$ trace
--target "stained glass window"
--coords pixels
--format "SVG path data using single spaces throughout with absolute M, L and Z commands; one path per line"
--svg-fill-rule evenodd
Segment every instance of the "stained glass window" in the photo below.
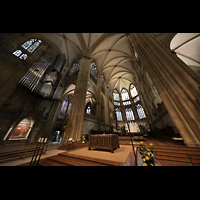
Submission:
M 20 50 L 15 50 L 17 51 L 13 52 L 14 55 L 18 57 L 19 57 L 20 54 L 21 56 L 22 51 Z
M 133 101 L 134 101 L 134 103 L 138 102 L 140 99 L 138 95 L 137 97 L 135 97 Z
M 95 62 L 92 62 L 91 65 L 90 74 L 96 81 L 97 79 L 97 68 Z
M 114 100 L 119 101 L 120 101 L 120 99 L 119 94 L 117 90 L 114 90 L 113 92 L 113 96 Z
M 114 105 L 120 106 L 120 102 L 114 102 Z
M 28 52 L 32 53 L 40 44 L 39 40 L 38 42 L 35 42 L 32 46 L 27 49 Z
M 140 119 L 146 118 L 146 117 L 143 107 L 139 104 L 137 104 L 136 107 L 139 118 Z
M 29 40 L 22 45 L 23 48 L 26 49 L 30 47 L 33 43 L 35 40 L 33 39 L 31 39 Z
M 68 115 L 71 107 L 72 100 L 71 100 L 68 107 L 67 113 Z
M 23 54 L 18 58 L 25 60 L 27 58 L 27 54 Z
M 130 121 L 135 120 L 133 112 L 131 108 L 128 108 L 125 110 L 126 114 L 127 121 Z
M 31 53 L 40 45 L 42 41 L 37 39 L 31 39 L 27 41 L 20 46 L 22 47 L 26 50 Z M 17 51 L 13 52 L 13 54 L 23 60 L 26 60 L 28 56 L 27 54 L 22 54 L 22 51 L 20 50 L 15 50 Z
M 126 89 L 122 89 L 121 96 L 122 94 L 122 101 L 129 100 L 130 99 L 129 96 L 128 91 Z
M 129 101 L 123 101 L 123 105 L 131 105 L 131 102 Z
M 118 107 L 116 110 L 116 115 L 117 121 L 122 121 L 122 114 L 120 109 Z
M 75 60 L 74 64 L 73 64 L 71 69 L 70 72 L 69 76 L 70 76 L 75 73 L 79 71 L 82 59 L 80 59 L 76 61 Z
M 42 41 L 37 39 L 31 39 L 27 41 L 22 45 L 23 48 L 27 50 L 27 51 L 31 53 L 39 46 Z
M 135 86 L 133 85 L 131 85 L 130 88 L 130 90 L 132 98 L 138 95 L 138 93 Z
M 90 105 L 88 105 L 86 111 L 87 114 L 91 114 L 91 110 Z
M 58 118 L 63 119 L 64 119 L 67 107 L 68 103 L 68 96 L 63 102 L 61 110 Z

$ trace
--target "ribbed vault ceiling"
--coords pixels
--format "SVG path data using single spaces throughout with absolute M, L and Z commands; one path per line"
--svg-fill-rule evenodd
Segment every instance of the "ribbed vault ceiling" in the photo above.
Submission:
M 200 34 L 198 33 L 178 33 L 172 40 L 170 44 L 170 46 L 171 50 L 176 52 L 177 56 L 182 60 L 189 66 L 196 66 L 200 67 Z
M 52 42 L 65 54 L 68 61 L 70 67 L 76 59 L 82 55 L 91 57 L 96 63 L 99 73 L 104 75 L 106 83 L 109 84 L 112 91 L 116 88 L 120 91 L 124 87 L 128 89 L 131 82 L 134 84 L 133 62 L 132 64 L 131 58 L 132 50 L 126 33 L 40 33 L 44 36 L 48 38 Z

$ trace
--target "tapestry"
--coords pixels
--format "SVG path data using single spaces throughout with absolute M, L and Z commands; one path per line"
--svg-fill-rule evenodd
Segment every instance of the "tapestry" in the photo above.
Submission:
M 12 134 L 10 138 L 9 137 L 9 141 L 11 139 L 25 139 L 29 136 L 28 135 L 30 132 L 32 125 L 31 120 L 28 118 L 26 118 L 22 120 L 12 132 Z

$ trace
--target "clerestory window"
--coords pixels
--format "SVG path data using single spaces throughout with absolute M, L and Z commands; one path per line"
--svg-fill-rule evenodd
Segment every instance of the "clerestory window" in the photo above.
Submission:
M 39 46 L 42 42 L 41 40 L 37 39 L 31 39 L 27 41 L 23 44 L 20 46 L 30 53 L 32 53 L 36 50 L 35 49 L 39 47 Z M 14 55 L 20 59 L 25 60 L 27 59 L 28 55 L 22 52 L 22 50 L 18 49 L 19 50 L 15 50 L 13 53 L 13 55 Z

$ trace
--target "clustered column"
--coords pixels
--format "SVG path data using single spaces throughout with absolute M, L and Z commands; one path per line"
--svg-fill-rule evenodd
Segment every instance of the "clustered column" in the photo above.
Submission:
M 89 77 L 90 71 L 91 60 L 90 58 L 82 57 L 82 60 L 79 72 L 75 90 L 69 115 L 69 117 L 67 125 L 63 136 L 62 145 L 66 144 L 68 138 L 72 138 L 75 140 L 80 140 L 81 138 L 81 134 L 83 122 L 84 115 L 85 109 L 85 102 L 87 89 L 87 85 Z
M 147 33 L 130 33 L 132 44 L 140 58 L 141 62 L 144 66 L 144 68 L 148 73 L 151 79 L 164 103 L 167 110 L 175 124 L 185 142 L 189 146 L 200 146 L 200 125 L 199 121 L 200 117 L 200 94 L 198 91 L 198 87 L 200 84 L 200 80 L 190 68 L 177 57 L 174 55 L 167 49 L 158 42 L 154 37 Z

